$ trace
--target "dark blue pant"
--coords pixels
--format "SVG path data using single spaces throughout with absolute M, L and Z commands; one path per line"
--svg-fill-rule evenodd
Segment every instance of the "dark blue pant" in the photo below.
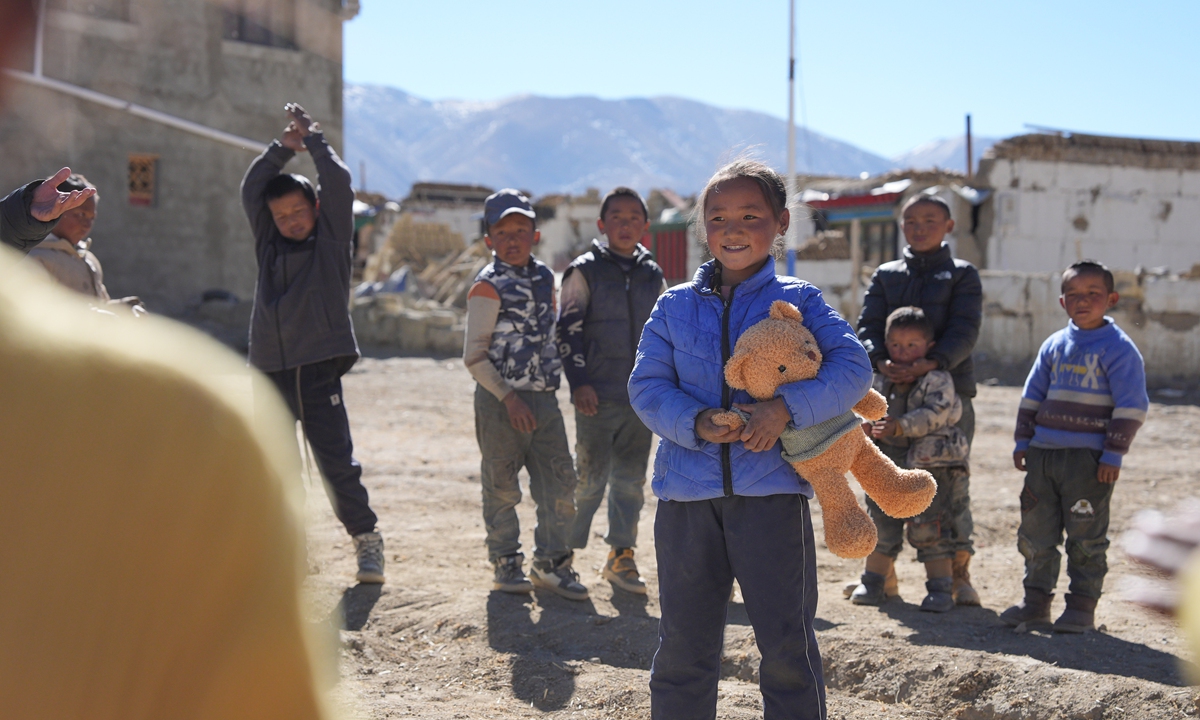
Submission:
M 336 515 L 351 536 L 373 531 L 378 519 L 368 504 L 368 493 L 361 481 L 362 468 L 353 456 L 353 447 L 340 378 L 353 364 L 355 357 L 333 359 L 267 374 L 280 392 L 295 417 L 300 420 L 320 471 L 326 482 L 326 489 Z
M 807 499 L 799 495 L 775 495 L 763 497 L 736 496 L 693 502 L 659 501 L 655 529 L 661 613 L 658 649 L 653 660 L 650 681 L 652 717 L 658 720 L 699 720 L 715 717 L 720 664 L 727 607 L 734 578 L 739 584 L 762 658 L 759 670 L 765 720 L 824 720 L 826 711 L 822 666 L 813 626 L 818 594 L 813 532 Z

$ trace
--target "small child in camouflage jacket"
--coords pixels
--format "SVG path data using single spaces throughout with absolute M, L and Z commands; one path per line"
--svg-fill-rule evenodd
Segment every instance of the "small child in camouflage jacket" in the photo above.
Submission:
M 903 520 L 891 518 L 867 497 L 868 510 L 878 530 L 878 544 L 869 559 L 861 582 L 850 593 L 855 604 L 877 604 L 898 592 L 893 567 L 906 535 L 927 571 L 927 594 L 920 607 L 929 612 L 946 612 L 954 606 L 952 594 L 952 563 L 955 553 L 955 518 L 961 515 L 967 501 L 969 441 L 957 424 L 963 414 L 963 402 L 955 390 L 954 379 L 948 371 L 932 370 L 911 383 L 899 385 L 876 373 L 874 387 L 888 399 L 888 416 L 873 424 L 864 424 L 864 429 L 899 467 L 927 469 L 934 477 L 939 490 L 929 508 L 917 516 Z M 920 307 L 900 307 L 887 317 L 886 346 L 893 362 L 906 362 L 909 355 L 923 358 L 933 344 L 933 327 Z

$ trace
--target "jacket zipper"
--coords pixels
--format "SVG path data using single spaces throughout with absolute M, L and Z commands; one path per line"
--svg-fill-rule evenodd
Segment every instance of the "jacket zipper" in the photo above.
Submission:
M 731 390 L 725 378 L 724 369 L 731 356 L 731 352 L 729 332 L 731 309 L 736 286 L 732 286 L 730 290 L 729 297 L 724 303 L 722 322 L 721 345 L 722 360 L 720 368 L 722 388 L 722 407 L 727 410 L 731 408 Z M 721 459 L 724 496 L 734 495 L 732 476 L 730 443 L 723 443 L 721 447 Z

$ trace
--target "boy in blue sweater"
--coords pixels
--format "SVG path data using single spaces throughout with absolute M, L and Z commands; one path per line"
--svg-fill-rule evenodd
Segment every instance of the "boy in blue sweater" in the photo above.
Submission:
M 1058 546 L 1066 532 L 1067 573 L 1070 579 L 1065 611 L 1053 624 L 1054 631 L 1078 633 L 1094 628 L 1094 613 L 1107 569 L 1109 503 L 1124 455 L 1145 419 L 1148 406 L 1143 360 L 1136 346 L 1105 312 L 1118 302 L 1112 273 L 1099 262 L 1083 261 L 1071 265 L 1063 274 L 1060 303 L 1071 319 L 1066 328 L 1050 336 L 1043 344 L 1028 377 L 1019 407 L 1015 435 L 1014 465 L 1027 474 L 1020 498 L 1022 518 L 1018 533 L 1018 549 L 1025 558 L 1024 600 L 1000 614 L 1009 626 L 1049 627 L 1050 606 L 1062 559 Z

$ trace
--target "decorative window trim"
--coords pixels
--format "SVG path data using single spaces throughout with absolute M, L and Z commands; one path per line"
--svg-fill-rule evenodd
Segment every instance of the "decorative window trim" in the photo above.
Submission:
M 128 201 L 129 205 L 137 207 L 156 207 L 157 171 L 159 154 L 131 153 L 128 155 L 127 174 L 127 181 Z

